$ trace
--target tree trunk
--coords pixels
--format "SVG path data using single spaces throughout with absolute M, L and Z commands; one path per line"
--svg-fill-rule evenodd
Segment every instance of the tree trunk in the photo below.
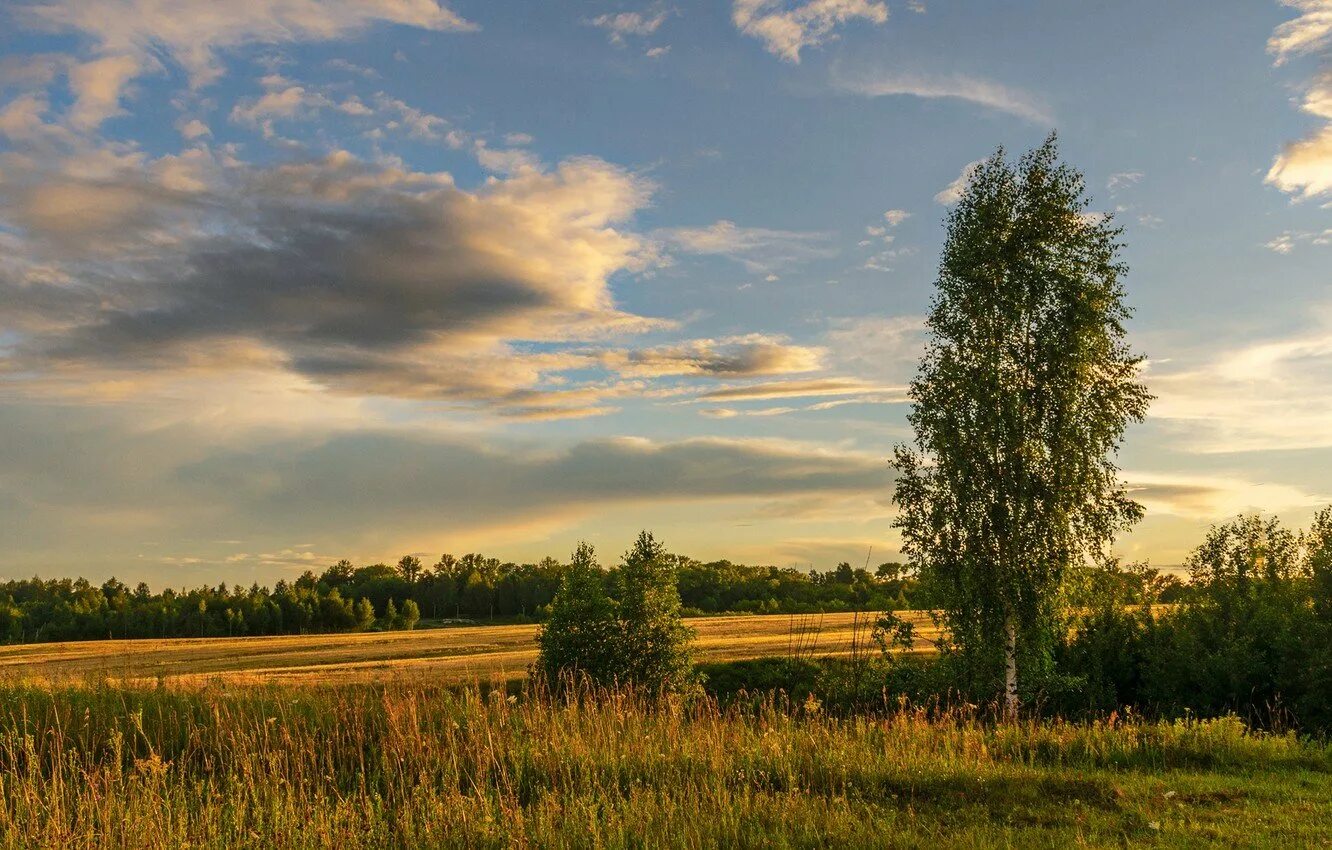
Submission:
M 1017 636 L 1014 618 L 1010 615 L 1007 619 L 1005 626 L 1006 631 L 1005 650 L 1005 680 L 1004 711 L 1005 719 L 1012 721 L 1016 719 L 1018 710 L 1017 670 Z

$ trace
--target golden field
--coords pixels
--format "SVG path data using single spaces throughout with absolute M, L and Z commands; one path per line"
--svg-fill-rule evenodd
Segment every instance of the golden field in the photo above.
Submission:
M 410 679 L 452 682 L 522 677 L 536 656 L 537 625 L 480 625 L 402 631 L 228 638 L 82 641 L 0 647 L 0 674 L 13 678 L 55 681 L 107 676 L 127 680 L 163 680 L 170 684 L 187 685 L 219 680 L 230 683 L 344 684 Z M 695 650 L 698 661 L 720 661 L 772 656 L 824 656 L 849 654 L 855 646 L 872 647 L 872 615 L 843 613 L 819 615 L 743 615 L 694 618 L 686 622 L 697 631 Z M 929 648 L 936 633 L 926 612 L 899 612 L 915 623 L 921 648 Z

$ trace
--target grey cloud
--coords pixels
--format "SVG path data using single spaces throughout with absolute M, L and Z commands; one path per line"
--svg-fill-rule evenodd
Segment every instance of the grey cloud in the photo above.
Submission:
M 20 269 L 0 267 L 0 286 L 31 312 L 51 304 L 48 333 L 31 333 L 17 348 L 16 361 L 29 371 L 78 366 L 164 367 L 209 347 L 257 346 L 298 372 L 335 388 L 423 397 L 432 385 L 441 397 L 474 398 L 533 388 L 540 370 L 515 368 L 505 339 L 588 339 L 609 329 L 643 329 L 654 323 L 616 310 L 608 287 L 611 274 L 650 263 L 650 248 L 632 232 L 619 228 L 648 198 L 650 183 L 597 159 L 569 160 L 550 172 L 531 171 L 467 193 L 443 175 L 406 172 L 336 154 L 324 160 L 266 169 L 210 161 L 173 180 L 190 189 L 172 188 L 151 168 L 133 168 L 133 161 L 90 180 L 63 175 L 0 188 L 4 214 L 23 228 L 20 250 L 60 271 L 59 280 L 37 281 Z M 480 365 L 522 380 L 511 387 L 477 372 Z M 7 296 L 0 324 L 19 326 Z M 77 208 L 81 215 L 56 215 L 64 208 Z
M 272 551 L 311 540 L 322 550 L 379 556 L 445 534 L 475 534 L 479 528 L 510 529 L 512 534 L 497 533 L 496 548 L 531 524 L 564 525 L 602 511 L 643 504 L 647 523 L 654 504 L 724 499 L 778 499 L 883 493 L 891 486 L 890 473 L 878 457 L 824 450 L 808 444 L 701 439 L 664 442 L 630 439 L 597 439 L 549 450 L 515 442 L 485 442 L 384 430 L 291 437 L 252 431 L 226 439 L 190 424 L 145 428 L 134 413 L 12 405 L 0 411 L 0 459 L 7 473 L 0 481 L 0 502 L 8 506 L 0 526 L 0 570 L 11 576 L 46 571 L 144 572 L 171 574 L 160 559 L 167 556 L 193 557 L 219 565 L 235 551 Z M 151 543 L 166 539 L 173 548 L 162 552 Z M 136 559 L 145 552 L 154 565 L 147 567 Z

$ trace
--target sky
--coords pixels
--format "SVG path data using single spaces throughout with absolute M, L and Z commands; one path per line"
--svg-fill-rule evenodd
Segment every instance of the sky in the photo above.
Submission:
M 479 550 L 512 561 L 567 554 L 583 538 L 612 560 L 642 527 L 692 557 L 820 568 L 896 558 L 890 449 L 908 437 L 906 385 L 916 368 L 947 213 L 971 166 L 1001 146 L 1015 156 L 1058 130 L 1062 156 L 1085 173 L 1092 207 L 1123 225 L 1131 338 L 1155 398 L 1148 421 L 1130 428 L 1119 462 L 1147 517 L 1115 546 L 1125 558 L 1177 566 L 1212 524 L 1244 511 L 1271 512 L 1300 525 L 1332 492 L 1332 0 L 1018 0 L 753 0 L 493 3 L 480 0 L 41 0 L 0 3 L 0 577 L 80 575 L 175 585 L 288 578 L 346 557 L 358 563 Z

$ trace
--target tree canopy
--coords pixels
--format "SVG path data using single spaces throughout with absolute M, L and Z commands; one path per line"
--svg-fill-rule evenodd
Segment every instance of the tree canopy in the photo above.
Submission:
M 977 168 L 948 220 L 935 297 L 927 322 L 929 341 L 910 389 L 913 443 L 896 448 L 894 461 L 899 474 L 895 492 L 904 552 L 935 591 L 955 649 L 964 657 L 979 682 L 1003 679 L 1006 705 L 1016 708 L 1018 667 L 1040 668 L 1055 631 L 1060 595 L 1070 571 L 1104 556 L 1114 535 L 1141 517 L 1141 507 L 1128 496 L 1114 459 L 1128 423 L 1144 418 L 1150 397 L 1137 375 L 1141 360 L 1126 343 L 1121 232 L 1108 217 L 1089 214 L 1083 177 L 1060 160 L 1054 135 L 1013 165 L 1001 149 Z

